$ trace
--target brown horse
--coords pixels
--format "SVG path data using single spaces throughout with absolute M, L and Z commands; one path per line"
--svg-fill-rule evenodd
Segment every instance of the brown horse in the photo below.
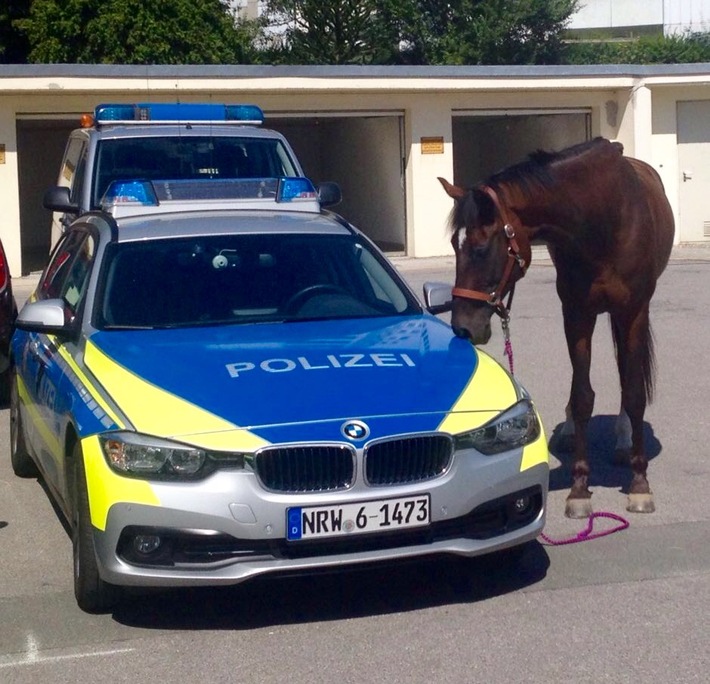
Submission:
M 673 216 L 659 175 L 646 162 L 623 156 L 623 147 L 600 137 L 557 153 L 535 152 L 527 160 L 497 173 L 469 191 L 439 179 L 455 205 L 451 215 L 452 244 L 456 254 L 456 282 L 452 294 L 452 327 L 456 334 L 480 345 L 490 340 L 492 313 L 498 313 L 506 324 L 509 314 L 504 299 L 530 264 L 532 242 L 547 244 L 557 273 L 557 291 L 562 303 L 565 333 L 573 371 L 572 384 L 561 440 L 573 453 L 573 483 L 565 505 L 567 517 L 584 518 L 592 513 L 586 433 L 596 397 L 590 383 L 591 341 L 598 313 L 609 312 L 621 386 L 621 408 L 617 424 L 616 458 L 628 459 L 632 472 L 627 511 L 653 513 L 655 505 L 646 475 L 648 462 L 643 443 L 643 419 L 646 406 L 652 397 L 654 368 L 653 342 L 649 319 L 649 303 L 671 251 L 674 232 Z

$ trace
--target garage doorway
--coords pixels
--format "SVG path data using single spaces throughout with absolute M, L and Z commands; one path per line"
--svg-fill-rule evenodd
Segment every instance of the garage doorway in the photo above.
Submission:
M 77 117 L 70 120 L 51 120 L 17 119 L 16 126 L 18 153 L 18 170 L 22 275 L 42 270 L 47 263 L 50 247 L 51 213 L 41 205 L 45 191 L 56 183 L 67 138 L 70 131 L 77 127 Z
M 508 166 L 522 161 L 532 152 L 539 149 L 554 151 L 591 139 L 591 111 L 584 109 L 564 110 L 492 110 L 454 111 L 453 120 L 454 182 L 458 185 L 470 187 Z
M 335 181 L 341 186 L 343 201 L 333 209 L 352 223 L 389 254 L 406 254 L 406 204 L 404 174 L 404 117 L 402 112 L 359 112 L 355 113 L 321 113 L 307 116 L 280 113 L 267 115 L 265 126 L 281 132 L 288 140 L 299 158 L 307 176 L 316 183 L 324 181 Z

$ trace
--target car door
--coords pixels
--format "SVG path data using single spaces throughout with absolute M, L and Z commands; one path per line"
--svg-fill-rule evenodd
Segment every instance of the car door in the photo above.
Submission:
M 28 400 L 26 404 L 27 420 L 23 421 L 27 438 L 51 487 L 61 492 L 64 486 L 63 443 L 65 428 L 65 419 L 70 407 L 67 374 L 76 341 L 49 334 L 32 332 L 26 334 L 21 374 L 25 383 Z M 39 283 L 36 295 L 39 300 L 60 299 L 64 302 L 65 322 L 75 322 L 78 330 L 85 294 L 85 290 L 94 261 L 96 242 L 95 236 L 88 229 L 74 228 L 61 239 Z

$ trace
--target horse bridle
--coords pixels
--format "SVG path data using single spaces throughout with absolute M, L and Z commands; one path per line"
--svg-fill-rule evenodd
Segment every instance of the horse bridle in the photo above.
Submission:
M 519 245 L 515 235 L 515 230 L 509 218 L 509 214 L 506 207 L 500 202 L 497 193 L 490 186 L 484 185 L 480 189 L 492 199 L 498 213 L 503 221 L 503 230 L 508 243 L 507 251 L 508 257 L 504 271 L 498 286 L 490 293 L 458 287 L 452 288 L 452 296 L 481 301 L 492 307 L 497 314 L 506 322 L 509 318 L 509 312 L 514 291 L 514 284 L 510 291 L 507 304 L 503 303 L 503 294 L 510 280 L 514 267 L 519 266 L 524 277 L 528 266 L 521 254 Z

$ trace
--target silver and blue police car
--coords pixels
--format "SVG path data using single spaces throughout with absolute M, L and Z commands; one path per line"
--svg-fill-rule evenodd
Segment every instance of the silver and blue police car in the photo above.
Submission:
M 42 476 L 72 529 L 75 592 L 79 607 L 92 613 L 111 609 L 126 586 L 231 585 L 265 573 L 299 572 L 439 554 L 474 556 L 520 545 L 537 537 L 543 527 L 548 483 L 548 450 L 539 417 L 526 391 L 494 359 L 452 333 L 449 326 L 424 308 L 374 244 L 337 215 L 322 211 L 314 187 L 303 177 L 220 182 L 198 181 L 116 182 L 104 197 L 104 209 L 77 218 L 60 239 L 34 293 L 20 312 L 12 345 L 11 460 L 17 476 Z

